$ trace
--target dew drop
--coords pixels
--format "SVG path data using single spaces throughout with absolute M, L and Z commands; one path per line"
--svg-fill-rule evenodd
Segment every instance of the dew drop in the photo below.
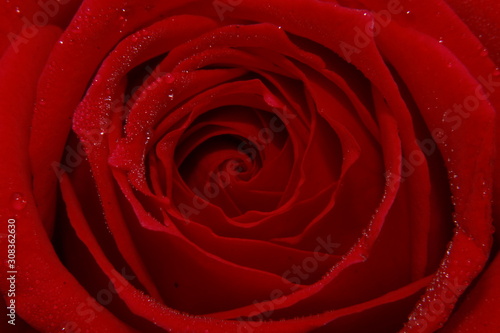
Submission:
M 71 31 L 75 34 L 79 34 L 82 33 L 81 27 L 82 26 L 78 25 Z
M 440 37 L 438 41 L 438 43 L 442 44 L 443 42 L 443 37 Z
M 146 132 L 146 144 L 150 141 L 153 135 L 153 133 L 152 129 L 148 129 Z
M 23 194 L 16 192 L 17 193 L 13 193 L 11 197 L 11 207 L 15 210 L 20 211 L 24 209 L 26 207 L 27 203 L 26 199 L 24 198 Z
M 483 49 L 480 53 L 481 58 L 482 57 L 484 57 L 488 56 L 488 51 L 487 49 Z
M 21 15 L 21 11 L 19 6 L 16 6 L 15 8 L 15 12 L 19 15 Z
M 500 76 L 500 68 L 496 68 L 493 72 L 492 75 L 496 77 L 496 76 Z
M 173 100 L 174 96 L 173 94 L 169 94 L 168 96 L 170 100 Z
M 175 80 L 174 74 L 173 76 L 171 73 L 169 73 L 165 75 L 165 79 L 167 83 L 173 83 Z
M 128 21 L 128 20 L 125 16 L 127 11 L 124 7 L 121 11 L 122 13 L 119 17 L 120 28 L 119 31 L 121 33 L 123 33 L 123 31 L 127 25 Z

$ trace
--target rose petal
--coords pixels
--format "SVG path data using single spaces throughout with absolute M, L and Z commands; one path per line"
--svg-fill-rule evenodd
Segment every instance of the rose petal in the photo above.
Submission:
M 39 217 L 33 196 L 27 151 L 33 103 L 35 99 L 35 88 L 33 84 L 43 69 L 50 51 L 60 34 L 60 30 L 53 27 L 40 28 L 39 33 L 17 53 L 11 48 L 2 57 L 1 75 L 2 110 L 11 110 L 11 112 L 2 112 L 1 117 L 6 118 L 0 122 L 2 136 L 5 143 L 0 147 L 6 163 L 2 163 L 1 170 L 2 176 L 1 181 L 3 190 L 0 194 L 4 209 L 0 210 L 3 220 L 14 217 L 16 221 L 16 237 L 19 241 L 16 250 L 17 261 L 16 290 L 16 311 L 32 326 L 39 330 L 59 330 L 67 325 L 76 325 L 83 330 L 90 329 L 92 325 L 84 321 L 78 312 L 78 307 L 85 302 L 89 295 L 68 272 L 59 260 L 56 254 Z M 129 332 L 128 328 L 119 320 L 112 315 L 106 309 L 97 315 L 93 324 L 105 327 L 108 332 L 118 331 Z M 25 207 L 19 206 L 11 208 L 12 193 L 20 193 L 26 201 Z M 7 269 L 2 269 L 2 290 L 8 290 L 6 279 Z M 36 285 L 37 293 L 31 292 Z M 33 53 L 40 55 L 33 59 Z

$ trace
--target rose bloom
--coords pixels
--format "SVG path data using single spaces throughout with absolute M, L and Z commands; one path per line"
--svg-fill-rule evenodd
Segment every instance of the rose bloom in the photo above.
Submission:
M 113 0 L 6 0 L 1 3 L 0 122 L 0 184 L 1 252 L 2 332 L 436 332 L 500 332 L 500 264 L 498 254 L 498 168 L 496 164 L 496 110 L 500 110 L 500 3 L 494 0 L 330 0 L 211 0 L 207 1 Z

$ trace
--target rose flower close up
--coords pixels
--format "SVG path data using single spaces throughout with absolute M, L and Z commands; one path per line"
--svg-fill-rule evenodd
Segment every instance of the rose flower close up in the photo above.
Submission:
M 0 326 L 2 332 L 445 332 L 500 332 L 500 264 L 498 254 L 499 187 L 496 131 L 500 106 L 500 4 L 494 1 L 436 0 L 209 0 L 128 0 L 4 0 L 0 6 L 1 27 L 0 94 L 1 257 L 0 286 L 5 312 Z

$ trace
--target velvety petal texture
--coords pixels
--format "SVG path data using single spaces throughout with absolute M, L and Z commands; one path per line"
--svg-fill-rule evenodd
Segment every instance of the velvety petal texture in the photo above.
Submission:
M 0 180 L 1 256 L 0 287 L 8 314 L 4 330 L 54 332 L 437 332 L 499 332 L 500 272 L 498 253 L 500 208 L 497 128 L 500 100 L 499 5 L 492 0 L 471 1 L 459 0 L 249 0 L 108 0 L 64 0 L 26 1 L 8 0 L 0 5 L 1 54 L 0 63 Z

